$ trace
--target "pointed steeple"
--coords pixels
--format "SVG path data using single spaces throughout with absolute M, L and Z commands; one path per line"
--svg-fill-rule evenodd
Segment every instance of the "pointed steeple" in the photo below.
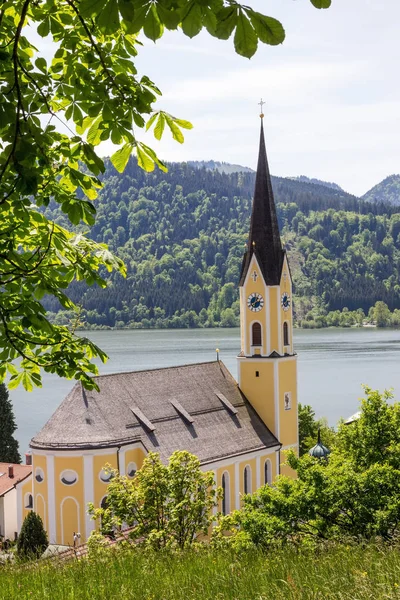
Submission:
M 253 254 L 255 254 L 261 269 L 266 285 L 278 285 L 280 281 L 284 254 L 282 247 L 268 163 L 265 144 L 263 125 L 263 115 L 261 115 L 261 124 L 259 154 L 251 219 L 248 248 L 244 256 L 239 286 L 243 285 Z

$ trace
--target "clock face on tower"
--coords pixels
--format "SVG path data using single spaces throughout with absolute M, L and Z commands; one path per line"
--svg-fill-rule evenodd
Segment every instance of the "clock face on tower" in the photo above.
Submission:
M 263 308 L 264 304 L 264 300 L 260 293 L 254 292 L 249 296 L 247 300 L 248 308 L 252 311 L 257 312 L 259 311 Z
M 291 304 L 291 300 L 289 294 L 286 292 L 285 291 L 282 295 L 281 300 L 281 304 L 284 311 L 290 310 L 289 309 Z

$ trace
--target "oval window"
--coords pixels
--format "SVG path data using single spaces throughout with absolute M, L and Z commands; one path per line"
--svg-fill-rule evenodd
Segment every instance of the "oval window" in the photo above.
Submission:
M 99 474 L 99 477 L 102 482 L 107 483 L 112 479 L 113 475 L 113 473 L 106 469 L 102 469 Z
M 61 474 L 60 478 L 62 483 L 66 485 L 72 485 L 76 483 L 78 479 L 78 476 L 76 472 L 72 470 L 64 470 Z
M 132 462 L 129 462 L 127 468 L 127 475 L 129 478 L 133 478 L 135 476 L 137 469 L 136 463 Z
M 44 481 L 44 472 L 42 468 L 38 467 L 35 470 L 35 478 L 38 483 L 40 483 Z

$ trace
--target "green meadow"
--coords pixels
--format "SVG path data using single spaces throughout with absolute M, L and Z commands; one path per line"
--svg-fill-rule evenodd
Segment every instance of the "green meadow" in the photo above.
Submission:
M 0 600 L 87 600 L 266 600 L 327 600 L 331 599 L 356 600 L 400 598 L 400 554 L 397 547 L 386 547 L 370 544 L 363 546 L 334 545 L 313 550 L 282 549 L 267 553 L 249 551 L 239 554 L 208 549 L 194 550 L 182 553 L 156 553 L 126 549 L 107 553 L 94 559 L 87 558 L 64 563 L 49 561 L 27 566 L 5 566 L 0 569 Z

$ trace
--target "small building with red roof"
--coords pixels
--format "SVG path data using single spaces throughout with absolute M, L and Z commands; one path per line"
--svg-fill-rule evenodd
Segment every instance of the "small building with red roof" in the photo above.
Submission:
M 31 489 L 32 465 L 13 464 L 0 462 L 0 540 L 14 540 L 19 532 L 22 524 L 22 511 L 18 509 L 24 499 L 27 511 L 33 507 L 32 495 L 22 498 L 22 488 L 28 483 Z

